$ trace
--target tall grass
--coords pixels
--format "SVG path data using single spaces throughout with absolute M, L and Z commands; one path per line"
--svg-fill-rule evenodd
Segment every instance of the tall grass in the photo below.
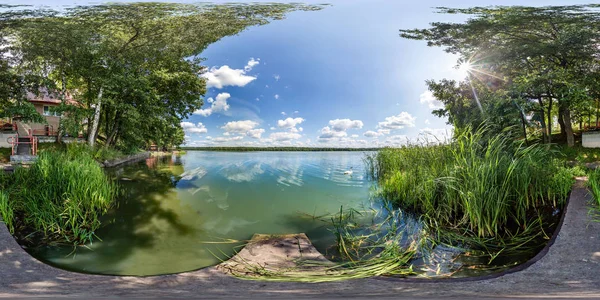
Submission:
M 588 186 L 592 194 L 593 198 L 593 208 L 589 211 L 595 219 L 600 219 L 600 169 L 595 169 L 594 171 L 590 172 L 588 180 Z
M 19 226 L 27 230 L 32 230 L 41 235 L 42 241 L 81 244 L 92 241 L 94 237 L 94 231 L 99 228 L 101 215 L 107 212 L 114 200 L 118 191 L 117 185 L 107 177 L 89 152 L 85 151 L 77 151 L 70 147 L 68 151 L 46 151 L 40 154 L 37 161 L 28 168 L 16 168 L 6 191 L 10 206 L 2 205 L 2 196 L 0 196 L 0 210 L 5 220 L 10 220 L 6 216 L 14 215 L 13 219 L 19 220 Z
M 405 211 L 419 216 L 428 227 L 438 232 L 438 239 L 501 249 L 509 246 L 516 249 L 537 236 L 543 236 L 546 218 L 552 210 L 563 206 L 574 181 L 571 173 L 544 145 L 526 145 L 516 142 L 508 135 L 499 134 L 490 138 L 485 126 L 476 131 L 468 130 L 457 133 L 453 142 L 445 145 L 410 145 L 394 149 L 389 147 L 366 159 L 372 176 L 378 180 L 384 198 L 388 199 Z

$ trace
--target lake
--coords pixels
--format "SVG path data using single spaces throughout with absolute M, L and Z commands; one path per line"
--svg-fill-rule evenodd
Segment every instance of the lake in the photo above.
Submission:
M 183 272 L 214 265 L 231 255 L 256 233 L 273 234 L 306 233 L 318 250 L 325 254 L 332 252 L 335 241 L 328 225 L 320 217 L 339 212 L 341 207 L 359 209 L 370 205 L 370 190 L 373 183 L 367 179 L 363 159 L 367 153 L 357 152 L 229 152 L 191 151 L 181 156 L 155 157 L 108 172 L 119 180 L 122 192 L 117 206 L 103 218 L 103 227 L 95 233 L 99 239 L 85 247 L 59 246 L 46 246 L 28 250 L 34 256 L 57 267 L 80 272 L 122 275 L 151 275 Z M 348 175 L 343 172 L 352 168 L 354 174 Z

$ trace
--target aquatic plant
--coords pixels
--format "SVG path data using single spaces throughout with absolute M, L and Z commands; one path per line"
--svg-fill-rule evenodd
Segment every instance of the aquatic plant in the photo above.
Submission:
M 510 247 L 515 249 L 522 248 L 525 243 L 543 234 L 549 215 L 556 209 L 560 209 L 564 204 L 574 180 L 571 171 L 563 166 L 548 147 L 541 145 L 526 146 L 523 142 L 517 142 L 508 134 L 501 134 L 488 138 L 486 125 L 476 130 L 466 130 L 456 133 L 454 141 L 448 144 L 430 146 L 413 144 L 394 149 L 386 148 L 367 158 L 368 169 L 381 186 L 381 196 L 391 201 L 401 209 L 417 216 L 430 228 L 436 232 L 438 241 L 456 244 L 463 243 L 480 247 L 496 253 Z
M 0 209 L 5 220 L 15 220 L 15 225 L 25 232 L 32 231 L 38 234 L 43 242 L 81 244 L 92 241 L 94 237 L 94 231 L 100 227 L 100 218 L 111 206 L 118 191 L 117 185 L 107 177 L 88 151 L 47 151 L 40 154 L 37 161 L 28 168 L 22 167 L 16 168 L 5 193 L 10 199 L 10 205 L 7 209 L 1 204 L 3 200 L 0 199 Z

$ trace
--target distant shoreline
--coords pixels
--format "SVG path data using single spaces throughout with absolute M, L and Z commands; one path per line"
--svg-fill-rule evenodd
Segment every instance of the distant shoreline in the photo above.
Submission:
M 377 151 L 383 148 L 327 148 L 305 147 L 180 147 L 181 150 L 192 151 L 219 151 L 240 152 L 263 151 L 269 151 L 292 152 L 296 151 L 311 152 L 336 151 Z

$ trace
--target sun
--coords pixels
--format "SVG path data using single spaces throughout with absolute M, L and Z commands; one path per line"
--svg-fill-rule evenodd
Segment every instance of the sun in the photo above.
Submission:
M 458 70 L 461 76 L 465 77 L 469 75 L 472 70 L 473 67 L 471 63 L 467 62 L 463 62 L 458 66 Z

